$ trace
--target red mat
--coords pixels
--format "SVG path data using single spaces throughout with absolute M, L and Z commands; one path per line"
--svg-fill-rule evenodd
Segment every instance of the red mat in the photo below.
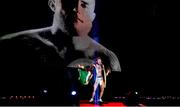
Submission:
M 100 107 L 105 106 L 116 106 L 127 107 L 124 103 L 120 102 L 111 102 L 105 101 L 101 104 L 100 105 L 98 104 L 89 103 L 88 100 L 82 100 L 81 99 L 80 104 L 81 107 L 86 106 Z

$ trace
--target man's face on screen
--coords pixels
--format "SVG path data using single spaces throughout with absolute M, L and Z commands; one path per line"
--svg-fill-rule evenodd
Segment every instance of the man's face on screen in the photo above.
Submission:
M 78 7 L 77 7 L 73 9 L 72 10 L 76 12 L 77 16 L 77 19 L 74 20 L 77 20 L 73 22 L 67 21 L 69 22 L 75 25 L 71 26 L 72 27 L 74 27 L 79 36 L 83 36 L 88 35 L 88 34 L 90 31 L 92 27 L 92 23 L 95 17 L 94 8 L 95 10 L 95 0 L 77 0 Z M 65 28 L 65 26 L 68 26 L 63 22 L 65 22 L 67 14 L 63 7 L 65 7 L 62 5 L 65 5 L 62 1 L 64 0 L 50 0 L 50 3 L 49 4 L 52 10 L 55 12 L 54 16 L 56 23 L 55 21 L 55 25 L 59 26 L 57 27 L 61 29 L 61 28 Z M 66 6 L 71 4 L 68 1 L 67 3 L 66 1 Z M 51 5 L 51 3 L 53 4 L 55 5 Z
M 90 31 L 92 27 L 92 23 L 95 17 L 94 8 L 95 10 L 95 0 L 79 0 L 77 12 L 77 21 L 74 25 L 76 30 L 78 31 L 76 32 L 80 35 L 78 36 L 84 36 L 88 35 L 88 34 Z
M 95 16 L 94 9 L 95 11 L 95 0 L 79 0 L 80 3 L 79 8 L 85 9 L 84 10 L 84 11 L 87 15 L 87 17 L 89 17 L 91 22 L 94 20 Z M 79 11 L 80 11 L 80 10 L 79 9 Z

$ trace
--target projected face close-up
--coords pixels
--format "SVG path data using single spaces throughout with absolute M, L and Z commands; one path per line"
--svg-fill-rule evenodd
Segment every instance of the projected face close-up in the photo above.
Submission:
M 90 31 L 92 27 L 92 23 L 95 17 L 94 8 L 95 10 L 95 0 L 79 0 L 77 14 L 77 21 L 74 26 L 75 26 L 75 30 L 76 29 L 78 34 L 80 35 L 78 36 L 87 36 Z
M 49 5 L 52 11 L 54 11 L 54 17 L 55 21 L 54 26 L 59 29 L 63 30 L 63 32 L 67 32 L 67 31 L 66 27 L 70 27 L 65 24 L 66 17 L 67 19 L 68 12 L 65 11 L 72 11 L 76 12 L 77 16 L 77 19 L 73 19 L 77 21 L 74 22 L 74 27 L 79 36 L 87 36 L 90 31 L 92 27 L 92 23 L 95 17 L 95 11 L 94 13 L 95 7 L 95 0 L 78 0 L 73 2 L 71 1 L 55 0 L 49 0 Z M 71 8 L 73 7 L 73 9 L 69 10 L 68 6 L 64 6 L 62 5 L 67 5 L 68 2 L 70 2 L 74 3 Z M 77 3 L 77 8 L 76 6 Z
M 78 6 L 84 8 L 85 12 L 86 12 L 88 17 L 89 17 L 91 22 L 94 20 L 95 16 L 95 11 L 94 13 L 95 7 L 95 0 L 81 0 L 79 1 L 81 6 Z

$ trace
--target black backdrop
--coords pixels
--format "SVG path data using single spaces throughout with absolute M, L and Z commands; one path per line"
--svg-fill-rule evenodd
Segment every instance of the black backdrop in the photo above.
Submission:
M 178 36 L 177 31 L 178 19 L 178 8 L 177 3 L 161 1 L 130 1 L 108 0 L 97 0 L 96 13 L 97 11 L 97 20 L 99 27 L 100 43 L 110 49 L 117 54 L 121 64 L 122 69 L 121 73 L 111 73 L 112 80 L 108 82 L 114 86 L 113 90 L 120 91 L 123 93 L 130 88 L 142 89 L 147 93 L 156 95 L 160 93 L 168 95 L 174 94 L 175 95 L 180 94 L 178 86 L 179 76 L 177 75 L 179 70 L 179 55 L 178 48 L 179 50 L 179 45 L 177 37 Z M 1 15 L 0 20 L 0 34 L 1 36 L 5 34 L 19 31 L 28 29 L 45 27 L 50 26 L 53 18 L 52 14 L 47 4 L 47 0 L 33 0 L 27 1 L 23 0 L 19 0 L 9 1 L 5 0 L 0 2 L 0 11 Z M 114 87 L 116 86 L 120 86 L 120 88 Z

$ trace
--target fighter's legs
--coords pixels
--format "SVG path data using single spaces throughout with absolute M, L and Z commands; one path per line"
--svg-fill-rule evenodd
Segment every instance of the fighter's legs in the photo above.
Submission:
M 100 83 L 100 90 L 101 88 L 100 93 L 100 100 L 102 100 L 102 97 L 104 93 L 104 91 L 105 85 L 103 80 L 101 85 Z
M 99 101 L 102 102 L 102 99 L 101 99 L 104 93 L 105 84 L 103 80 L 101 79 L 97 80 L 94 84 L 94 87 L 91 99 L 90 98 L 90 102 L 92 102 L 95 95 L 95 93 L 99 84 L 100 84 L 100 94 Z
M 96 90 L 98 86 L 98 82 L 95 82 L 93 91 L 92 96 L 92 98 L 94 98 Z

